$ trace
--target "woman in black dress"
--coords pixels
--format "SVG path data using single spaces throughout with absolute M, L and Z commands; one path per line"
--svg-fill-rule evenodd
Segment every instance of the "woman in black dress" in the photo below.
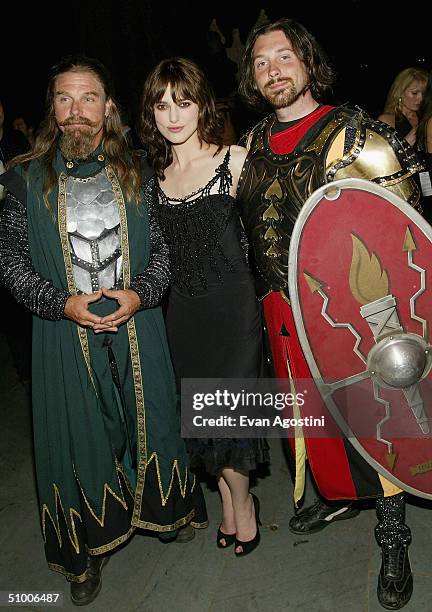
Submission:
M 182 378 L 255 378 L 261 373 L 261 323 L 252 276 L 247 263 L 247 244 L 236 207 L 235 192 L 247 150 L 239 146 L 223 147 L 223 123 L 216 110 L 214 98 L 204 74 L 194 62 L 183 58 L 175 58 L 158 63 L 145 82 L 142 106 L 142 137 L 147 146 L 149 160 L 155 170 L 154 187 L 161 228 L 170 249 L 172 278 L 166 317 L 169 342 L 178 384 Z M 267 443 L 259 439 L 195 439 L 186 441 L 193 460 L 202 462 L 208 471 L 216 475 L 223 506 L 223 517 L 216 540 L 219 547 L 225 547 L 235 542 L 235 553 L 239 556 L 251 552 L 259 542 L 258 516 L 259 506 L 257 498 L 249 492 L 249 471 L 268 458 Z
M 410 68 L 405 69 L 398 74 L 391 86 L 387 96 L 383 113 L 377 118 L 395 129 L 399 137 L 406 139 L 408 143 L 414 146 L 416 139 L 416 131 L 419 119 L 419 113 L 423 98 L 428 76 L 427 72 L 420 68 Z
M 425 165 L 425 170 L 420 175 L 420 182 L 422 189 L 422 199 L 423 215 L 430 224 L 432 224 L 432 73 L 431 71 L 424 94 L 417 131 L 417 149 Z

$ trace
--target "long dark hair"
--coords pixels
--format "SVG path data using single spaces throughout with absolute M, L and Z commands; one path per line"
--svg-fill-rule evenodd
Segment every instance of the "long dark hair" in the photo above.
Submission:
M 99 60 L 81 55 L 65 57 L 52 68 L 46 96 L 46 116 L 36 137 L 35 145 L 30 152 L 16 157 L 10 162 L 11 166 L 40 158 L 45 171 L 43 197 L 45 205 L 49 208 L 48 196 L 57 182 L 57 176 L 53 167 L 53 161 L 56 153 L 58 140 L 61 133 L 54 114 L 54 103 L 55 81 L 58 76 L 67 72 L 90 72 L 96 77 L 102 86 L 107 100 L 111 100 L 112 103 L 108 117 L 105 118 L 103 147 L 107 161 L 112 167 L 127 197 L 131 201 L 138 202 L 140 195 L 140 186 L 141 182 L 139 160 L 128 148 L 122 132 L 122 125 L 119 110 L 113 96 L 113 86 L 108 71 Z
M 429 76 L 423 98 L 422 104 L 419 115 L 419 121 L 416 133 L 417 135 L 417 145 L 420 150 L 427 152 L 426 135 L 428 122 L 432 119 L 432 71 Z
M 187 99 L 197 104 L 199 109 L 198 126 L 197 132 L 200 142 L 217 145 L 217 152 L 221 151 L 223 144 L 223 118 L 216 108 L 214 94 L 208 81 L 200 67 L 194 61 L 181 57 L 162 60 L 149 74 L 144 85 L 141 106 L 141 120 L 140 133 L 141 139 L 147 149 L 149 161 L 158 177 L 163 180 L 165 178 L 164 171 L 172 162 L 172 153 L 170 145 L 159 131 L 156 125 L 154 114 L 155 105 L 161 101 L 168 85 L 170 85 L 174 102 L 178 100 Z
M 282 31 L 293 46 L 293 51 L 304 64 L 309 77 L 311 94 L 315 100 L 321 101 L 331 89 L 335 79 L 335 73 L 333 68 L 329 63 L 326 55 L 311 33 L 306 30 L 302 25 L 292 19 L 280 19 L 280 20 L 255 27 L 248 36 L 242 61 L 241 76 L 239 91 L 249 105 L 258 110 L 265 111 L 268 107 L 268 103 L 258 90 L 255 80 L 253 49 L 259 36 L 276 31 Z

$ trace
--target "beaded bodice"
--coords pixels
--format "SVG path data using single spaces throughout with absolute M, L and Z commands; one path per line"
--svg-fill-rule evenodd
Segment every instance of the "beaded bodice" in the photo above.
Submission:
M 228 166 L 230 151 L 228 150 L 223 161 L 216 170 L 215 174 L 205 186 L 183 198 L 172 198 L 166 195 L 160 186 L 157 189 L 159 222 L 170 252 L 172 284 L 181 290 L 185 289 L 191 295 L 207 289 L 213 282 L 222 282 L 225 274 L 247 267 L 246 260 L 247 242 L 241 226 L 235 199 L 229 193 L 232 182 L 232 176 Z

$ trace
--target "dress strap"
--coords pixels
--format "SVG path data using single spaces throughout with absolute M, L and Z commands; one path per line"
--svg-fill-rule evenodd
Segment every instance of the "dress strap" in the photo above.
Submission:
M 229 195 L 231 187 L 233 183 L 232 176 L 231 172 L 229 168 L 230 153 L 231 145 L 228 148 L 226 153 L 222 162 L 216 169 L 216 175 L 220 180 L 219 190 L 218 193 L 221 194 Z
M 229 165 L 230 155 L 231 145 L 229 145 L 223 161 L 221 165 L 225 170 L 229 170 Z

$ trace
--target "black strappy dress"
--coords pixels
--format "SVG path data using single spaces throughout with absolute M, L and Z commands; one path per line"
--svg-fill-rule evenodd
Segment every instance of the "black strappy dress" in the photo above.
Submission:
M 172 271 L 172 281 L 168 299 L 166 323 L 170 348 L 178 385 L 182 378 L 254 378 L 260 375 L 262 363 L 261 326 L 259 303 L 256 298 L 253 278 L 247 262 L 247 243 L 239 218 L 236 201 L 229 193 L 232 178 L 229 166 L 230 149 L 207 185 L 184 199 L 169 198 L 159 186 L 159 220 L 163 234 L 169 246 Z M 264 439 L 214 439 L 185 439 L 194 465 L 202 462 L 209 473 L 217 474 L 224 466 L 247 472 L 268 459 L 268 445 Z

